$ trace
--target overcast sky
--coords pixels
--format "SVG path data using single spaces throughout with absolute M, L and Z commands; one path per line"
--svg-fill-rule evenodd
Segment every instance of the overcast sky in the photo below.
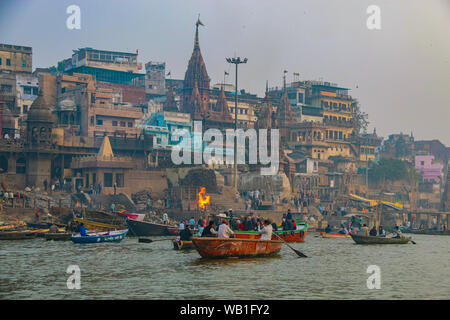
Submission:
M 0 0 L 0 43 L 16 44 L 33 47 L 33 68 L 56 65 L 57 61 L 70 57 L 73 49 L 87 46 L 99 49 L 135 52 L 139 48 L 138 62 L 164 61 L 174 80 L 183 78 L 193 47 L 195 24 L 198 14 L 205 26 L 200 28 L 200 45 L 212 84 L 223 81 L 223 70 L 231 72 L 227 82 L 234 82 L 234 72 L 225 61 L 225 57 L 236 55 L 250 59 L 239 70 L 239 87 L 263 96 L 266 78 L 271 86 L 282 86 L 283 69 L 288 71 L 288 81 L 292 81 L 294 72 L 300 73 L 300 80 L 321 80 L 333 82 L 350 89 L 350 94 L 359 100 L 364 111 L 369 114 L 369 130 L 377 129 L 377 133 L 385 137 L 392 133 L 413 133 L 416 139 L 438 139 L 450 147 L 449 61 L 450 5 L 448 0 L 288 0 L 230 0 L 226 1 L 200 0 L 102 0 L 27 0 Z M 81 30 L 68 30 L 66 9 L 71 3 L 81 7 Z M 366 12 L 368 5 L 378 5 L 381 10 L 381 30 L 369 30 L 365 23 L 369 16 Z

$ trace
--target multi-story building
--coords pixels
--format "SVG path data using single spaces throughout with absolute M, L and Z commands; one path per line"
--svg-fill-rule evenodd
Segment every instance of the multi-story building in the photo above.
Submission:
M 23 124 L 26 119 L 26 115 L 31 105 L 38 96 L 39 85 L 38 78 L 34 76 L 28 75 L 22 75 L 18 74 L 16 77 L 16 107 L 19 113 L 19 128 Z
M 0 44 L 0 70 L 10 71 L 14 73 L 22 73 L 31 74 L 32 70 L 32 47 L 21 46 L 6 44 Z
M 113 51 L 98 50 L 91 48 L 81 48 L 74 51 L 71 59 L 67 59 L 65 67 L 65 72 L 69 74 L 80 73 L 93 75 L 99 81 L 109 82 L 123 84 L 131 84 L 137 81 L 136 78 L 144 78 L 145 74 L 138 72 L 142 69 L 142 65 L 137 62 L 138 53 L 132 53 Z
M 166 91 L 165 67 L 165 63 L 157 62 L 153 62 L 151 61 L 145 64 L 146 71 L 145 78 L 145 90 L 147 99 L 151 99 L 155 97 L 159 97 L 165 95 Z
M 435 157 L 432 155 L 415 155 L 415 169 L 419 170 L 422 175 L 422 182 L 426 182 L 443 183 L 444 173 L 444 165 L 439 161 L 435 161 Z
M 394 158 L 411 162 L 413 162 L 414 150 L 415 150 L 414 139 L 412 132 L 411 135 L 401 133 L 399 134 L 393 134 L 389 135 L 388 139 L 384 141 L 381 150 L 380 158 Z

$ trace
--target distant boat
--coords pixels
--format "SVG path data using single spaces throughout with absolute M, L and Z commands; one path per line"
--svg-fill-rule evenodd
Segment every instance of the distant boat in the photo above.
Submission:
M 405 230 L 404 233 L 420 234 L 433 235 L 450 235 L 450 230 L 445 230 L 440 231 L 436 230 Z
M 321 232 L 320 233 L 323 238 L 351 238 L 350 234 L 331 233 Z
M 172 226 L 164 224 L 155 223 L 144 221 L 139 221 L 128 219 L 127 223 L 130 230 L 130 234 L 136 236 L 160 236 L 175 235 L 179 234 L 179 228 L 175 226 Z
M 192 241 L 188 241 L 176 240 L 177 239 L 173 240 L 173 245 L 175 250 L 186 250 L 195 249 L 195 247 Z
M 0 232 L 0 240 L 19 240 L 32 239 L 36 237 L 36 233 L 34 233 L 29 230 L 24 230 L 26 231 L 4 231 Z
M 249 239 L 227 238 L 203 237 L 193 237 L 192 241 L 196 249 L 203 258 L 217 258 L 240 257 L 256 257 L 273 255 L 280 252 L 283 242 L 278 240 L 259 240 Z
M 119 230 L 123 228 L 125 226 L 121 225 L 108 224 L 95 221 L 89 220 L 82 218 L 74 218 L 73 221 L 79 223 L 83 223 L 83 225 L 87 228 L 91 230 L 110 231 L 115 230 Z
M 370 236 L 366 236 L 354 234 L 350 234 L 350 235 L 357 245 L 358 244 L 405 244 L 412 240 L 410 239 L 412 238 L 390 238 L 386 237 Z
M 89 234 L 86 236 L 81 236 L 80 234 L 71 236 L 71 240 L 75 243 L 91 243 L 114 242 L 120 242 L 124 238 L 128 231 L 128 229 L 124 229 L 126 230 L 107 231 L 109 232 L 93 233 Z

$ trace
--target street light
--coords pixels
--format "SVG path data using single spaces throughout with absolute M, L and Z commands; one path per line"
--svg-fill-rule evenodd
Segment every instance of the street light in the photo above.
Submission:
M 235 75 L 235 116 L 234 127 L 236 133 L 237 127 L 237 118 L 238 90 L 238 65 L 247 63 L 248 59 L 246 58 L 245 57 L 242 61 L 240 57 L 235 57 L 237 58 L 226 58 L 227 63 L 235 64 L 236 68 Z M 234 141 L 235 139 L 234 148 L 234 167 L 233 180 L 235 189 L 237 190 L 237 136 L 235 136 Z

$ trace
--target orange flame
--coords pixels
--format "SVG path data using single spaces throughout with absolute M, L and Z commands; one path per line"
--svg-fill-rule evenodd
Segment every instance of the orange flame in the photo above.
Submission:
M 199 193 L 198 194 L 198 204 L 200 209 L 206 209 L 206 205 L 209 204 L 210 204 L 210 196 L 208 195 L 206 195 L 206 191 L 205 187 L 201 187 L 201 189 Z

